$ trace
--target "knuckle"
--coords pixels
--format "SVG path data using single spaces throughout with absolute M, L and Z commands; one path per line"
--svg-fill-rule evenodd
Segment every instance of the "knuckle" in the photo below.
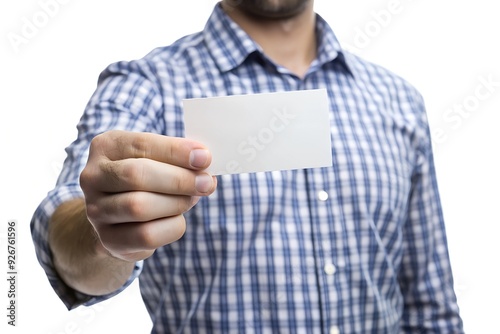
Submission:
M 186 230 L 186 223 L 185 219 L 183 215 L 178 215 L 176 216 L 169 217 L 167 221 L 162 221 L 162 224 L 167 224 L 168 228 L 162 233 L 158 233 L 158 230 L 153 228 L 148 228 L 148 225 L 143 226 L 137 230 L 134 237 L 140 246 L 141 249 L 153 250 L 166 244 L 169 244 L 178 240 L 183 236 Z
M 93 203 L 87 203 L 86 206 L 86 214 L 89 220 L 94 224 L 100 220 L 101 215 L 102 211 L 99 206 Z
M 116 161 L 104 160 L 102 160 L 99 164 L 99 171 L 100 171 L 104 173 L 108 182 L 115 185 L 119 183 L 120 179 L 119 166 L 120 163 Z
M 92 138 L 90 143 L 89 154 L 91 158 L 95 156 L 101 156 L 99 155 L 107 156 L 110 152 L 120 155 L 126 146 L 124 136 L 124 132 L 119 130 L 111 130 L 98 134 Z
M 123 208 L 126 212 L 127 216 L 134 221 L 139 221 L 143 220 L 144 215 L 146 212 L 146 202 L 142 198 L 141 193 L 129 193 L 125 198 L 123 204 Z
M 123 165 L 122 172 L 122 181 L 130 186 L 135 187 L 139 186 L 139 185 L 143 184 L 144 180 L 144 166 L 139 163 L 128 163 Z M 139 160 L 134 160 L 136 162 Z
M 150 144 L 149 140 L 146 136 L 142 135 L 138 135 L 133 138 L 133 139 L 131 143 L 131 146 L 135 154 L 133 155 L 140 158 L 144 158 L 148 156 L 148 152 L 150 149 Z
M 149 250 L 155 249 L 159 247 L 158 242 L 158 237 L 157 233 L 155 233 L 153 229 L 147 228 L 147 226 L 142 227 L 144 228 L 139 228 L 136 232 L 136 239 L 141 246 L 142 249 L 151 249 Z
M 80 186 L 84 191 L 89 190 L 91 184 L 93 179 L 93 177 L 92 173 L 89 168 L 85 167 L 80 174 L 79 179 Z
M 100 150 L 102 147 L 106 147 L 108 142 L 108 141 L 107 137 L 111 134 L 109 133 L 102 133 L 93 137 L 90 143 L 90 151 L 92 152 L 96 150 Z

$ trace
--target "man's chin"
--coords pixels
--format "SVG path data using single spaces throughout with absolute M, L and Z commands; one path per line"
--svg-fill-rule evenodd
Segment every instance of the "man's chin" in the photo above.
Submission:
M 259 20 L 283 20 L 290 19 L 297 16 L 302 13 L 310 2 L 309 0 L 286 1 L 275 4 L 268 0 L 260 1 L 230 0 L 225 1 L 229 6 L 242 12 L 247 15 Z

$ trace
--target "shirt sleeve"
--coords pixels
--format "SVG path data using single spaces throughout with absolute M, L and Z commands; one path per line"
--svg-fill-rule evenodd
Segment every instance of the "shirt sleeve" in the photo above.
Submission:
M 403 232 L 403 255 L 399 277 L 400 287 L 404 297 L 404 309 L 402 321 L 402 333 L 463 333 L 463 326 L 458 307 L 453 285 L 452 269 L 450 264 L 445 227 L 438 188 L 429 131 L 425 114 L 423 103 L 419 103 L 421 119 L 420 124 L 419 148 L 412 177 L 412 188 L 409 200 L 409 209 Z
M 72 309 L 80 305 L 90 305 L 107 299 L 123 291 L 140 273 L 142 269 L 142 262 L 137 263 L 132 274 L 123 287 L 111 294 L 97 297 L 85 295 L 74 290 L 65 284 L 58 275 L 54 267 L 51 251 L 48 242 L 48 222 L 52 214 L 61 203 L 84 196 L 79 184 L 79 176 L 87 161 L 90 143 L 93 137 L 100 133 L 113 129 L 143 132 L 162 132 L 162 123 L 159 114 L 162 110 L 162 100 L 157 87 L 151 79 L 151 66 L 143 61 L 123 62 L 112 64 L 101 73 L 97 88 L 90 100 L 77 126 L 78 133 L 76 140 L 66 148 L 67 155 L 60 175 L 54 188 L 50 191 L 37 208 L 31 220 L 31 231 L 37 257 L 51 285 L 68 309 Z

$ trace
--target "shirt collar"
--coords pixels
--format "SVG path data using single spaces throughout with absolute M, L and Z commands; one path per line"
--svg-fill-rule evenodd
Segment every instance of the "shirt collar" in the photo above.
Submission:
M 215 7 L 203 31 L 204 40 L 211 55 L 221 72 L 227 72 L 241 65 L 249 55 L 255 52 L 265 55 L 262 48 L 224 12 L 219 2 Z M 348 64 L 341 47 L 333 31 L 328 24 L 320 15 L 316 14 L 316 29 L 319 43 L 318 48 L 318 55 L 314 65 L 321 66 L 329 62 L 336 61 L 341 62 L 348 72 L 352 74 L 351 68 Z
M 230 17 L 226 15 L 220 4 L 218 2 L 208 21 L 203 32 L 205 42 L 210 53 L 214 61 L 222 72 L 229 71 L 237 67 L 252 53 L 256 51 L 262 52 L 260 46 L 251 39 Z
M 327 63 L 337 61 L 344 67 L 346 71 L 353 75 L 353 67 L 349 63 L 349 56 L 346 57 L 346 52 L 342 48 L 335 34 L 327 22 L 318 14 L 316 14 L 316 35 L 318 39 L 318 50 L 316 62 L 319 67 Z

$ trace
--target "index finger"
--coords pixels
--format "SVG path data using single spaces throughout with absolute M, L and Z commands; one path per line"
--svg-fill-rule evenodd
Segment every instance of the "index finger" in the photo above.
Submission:
M 207 168 L 211 162 L 211 155 L 208 149 L 201 143 L 186 138 L 172 137 L 150 133 L 132 132 L 117 130 L 113 130 L 100 134 L 93 138 L 90 149 L 90 154 L 97 154 L 102 155 L 113 161 L 134 158 L 145 158 L 190 169 L 199 170 Z

